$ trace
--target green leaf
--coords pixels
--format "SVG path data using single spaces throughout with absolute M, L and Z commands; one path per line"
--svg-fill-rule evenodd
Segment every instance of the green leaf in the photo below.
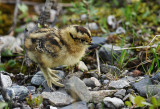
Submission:
M 4 51 L 0 54 L 3 56 L 13 56 L 13 52 L 12 54 L 11 50 L 8 49 Z
M 16 65 L 16 61 L 14 60 L 9 60 L 7 64 L 7 66 L 14 67 Z
M 129 101 L 125 101 L 125 106 L 126 104 L 129 108 L 132 107 L 132 103 Z
M 157 101 L 155 97 L 152 97 L 151 100 L 152 103 L 155 107 L 157 105 Z
M 4 64 L 0 64 L 0 71 L 4 71 L 5 69 L 5 68 Z
M 145 102 L 145 99 L 144 98 L 140 96 L 136 96 L 134 100 L 134 101 L 137 106 L 142 107 L 144 106 L 143 102 Z

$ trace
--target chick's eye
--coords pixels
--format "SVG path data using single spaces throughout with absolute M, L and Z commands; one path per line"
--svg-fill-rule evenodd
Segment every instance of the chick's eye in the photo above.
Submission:
M 81 42 L 85 42 L 85 40 L 83 39 L 81 39 Z

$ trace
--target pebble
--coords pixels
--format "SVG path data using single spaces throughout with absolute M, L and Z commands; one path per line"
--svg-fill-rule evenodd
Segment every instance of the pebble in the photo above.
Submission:
M 104 86 L 105 85 L 109 83 L 109 80 L 107 79 L 103 81 Z
M 131 86 L 128 84 L 130 83 L 124 80 L 119 79 L 121 80 L 113 81 L 112 80 L 109 84 L 109 87 L 112 88 L 118 89 L 127 87 Z
M 36 87 L 34 86 L 27 86 L 27 87 L 29 91 L 29 93 L 34 94 L 35 94 Z
M 4 76 L 1 72 L 1 75 L 2 81 L 4 88 L 10 87 L 12 85 L 12 81 L 10 77 L 11 76 L 5 75 Z
M 86 20 L 87 18 L 87 14 L 82 14 L 80 17 L 81 20 Z
M 78 101 L 80 102 L 76 102 L 70 105 L 60 108 L 58 109 L 88 109 L 87 104 L 87 103 L 83 101 Z
M 118 27 L 116 30 L 117 35 L 118 34 L 120 34 L 124 33 L 125 35 L 126 31 L 123 27 Z
M 92 78 L 84 78 L 83 81 L 86 85 L 87 86 L 92 88 L 96 87 L 95 83 L 93 83 L 95 82 L 90 79 Z
M 100 90 L 98 91 L 90 91 L 91 97 L 92 95 L 92 100 L 91 101 L 95 103 L 99 103 L 100 102 L 107 96 L 111 96 L 117 91 L 115 90 Z
M 14 86 L 13 86 L 9 88 L 7 88 L 7 92 L 8 94 L 11 98 L 15 98 L 15 97 L 19 99 L 17 100 L 24 100 L 26 96 L 27 97 L 29 94 L 29 90 L 26 88 L 28 87 L 16 85 Z
M 82 61 L 80 61 L 78 65 L 78 69 L 82 71 L 88 71 L 88 69 L 84 62 Z
M 114 15 L 111 15 L 107 17 L 107 23 L 112 26 L 113 29 L 117 28 L 116 27 L 116 23 L 117 23 L 116 19 Z
M 97 87 L 101 86 L 101 84 L 97 78 L 93 77 L 91 77 L 91 79 L 94 83 L 96 87 L 97 85 Z
M 89 90 L 88 91 L 87 87 L 84 82 L 77 77 L 76 76 L 72 76 L 69 80 L 66 81 L 65 88 L 71 95 L 74 99 L 79 100 L 79 99 L 83 101 L 88 102 L 92 99 L 92 95 L 91 97 Z
M 120 109 L 124 106 L 124 102 L 120 99 L 115 97 L 113 98 L 109 97 L 105 97 L 103 100 L 104 104 L 110 109 Z
M 99 28 L 99 26 L 94 22 L 90 23 L 86 23 L 87 28 L 89 25 L 89 29 L 92 30 L 98 30 Z
M 61 92 L 42 92 L 42 96 L 44 100 L 45 99 L 49 100 L 50 103 L 56 106 L 64 106 L 72 103 L 76 100 L 72 99 L 72 97 L 67 94 L 65 94 Z
M 38 72 L 32 77 L 31 82 L 33 85 L 38 85 L 36 86 L 42 85 L 42 84 L 45 80 L 44 75 L 43 77 L 43 73 L 44 72 L 40 71 Z
M 126 90 L 125 89 L 121 89 L 117 91 L 114 95 L 116 97 L 120 98 L 121 99 L 125 96 L 126 92 Z
M 138 77 L 126 76 L 120 79 L 123 80 L 124 80 L 130 83 L 130 84 L 135 82 L 140 78 Z
M 152 82 L 156 84 L 160 82 L 160 72 L 157 72 L 151 79 Z

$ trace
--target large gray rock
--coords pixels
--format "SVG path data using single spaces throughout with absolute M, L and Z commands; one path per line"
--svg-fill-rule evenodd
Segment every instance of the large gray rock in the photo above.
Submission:
M 72 97 L 67 94 L 60 92 L 43 92 L 42 95 L 43 99 L 45 99 L 49 100 L 50 103 L 56 106 L 64 106 L 72 103 L 76 100 L 72 99 Z
M 92 44 L 89 48 L 95 48 L 104 44 L 105 44 L 106 40 L 106 38 L 102 37 L 92 37 L 92 42 L 93 46 Z
M 150 78 L 147 76 L 145 78 L 140 81 L 136 83 L 133 83 L 132 85 L 134 89 L 136 89 L 141 96 L 145 97 L 149 94 L 155 95 L 156 93 L 157 95 L 160 90 L 160 85 L 159 84 L 157 85 L 153 85 Z
M 79 100 L 79 99 L 83 101 L 88 102 L 91 100 L 92 96 L 90 94 L 89 89 L 88 91 L 87 87 L 84 82 L 77 77 L 74 76 L 72 77 L 68 80 L 66 81 L 65 88 L 71 95 L 74 99 Z
M 58 109 L 88 109 L 86 102 L 82 101 L 78 101 L 80 102 L 76 102 L 70 105 L 60 108 Z
M 121 109 L 124 105 L 124 103 L 121 99 L 114 97 L 115 98 L 107 97 L 103 99 L 104 104 L 110 109 Z
M 112 88 L 119 89 L 124 88 L 130 86 L 129 84 L 130 83 L 124 80 L 120 80 L 122 79 L 116 81 L 112 81 L 109 83 L 109 87 Z
M 104 62 L 109 61 L 110 63 L 113 58 L 113 61 L 116 61 L 116 58 L 121 55 L 121 51 L 119 50 L 112 50 L 115 49 L 122 49 L 118 46 L 114 46 L 113 44 L 113 46 L 110 44 L 106 44 L 102 46 L 99 50 L 99 55 L 103 61 Z
M 33 85 L 38 85 L 36 86 L 42 85 L 42 84 L 45 80 L 44 75 L 43 77 L 43 73 L 44 72 L 40 71 L 38 72 L 32 77 L 31 82 Z
M 95 103 L 99 103 L 100 102 L 107 96 L 111 96 L 117 91 L 115 90 L 100 90 L 98 91 L 90 91 L 90 93 L 92 96 L 92 100 L 91 101 Z
M 21 100 L 25 99 L 26 95 L 27 97 L 29 93 L 29 90 L 24 86 L 14 85 L 16 86 L 13 86 L 9 88 L 7 88 L 7 92 L 8 94 L 11 98 L 15 98 L 15 97 L 19 99 L 17 100 Z
M 12 81 L 10 77 L 11 76 L 5 75 L 4 75 L 1 73 L 2 82 L 4 87 L 6 88 L 11 86 L 12 85 Z

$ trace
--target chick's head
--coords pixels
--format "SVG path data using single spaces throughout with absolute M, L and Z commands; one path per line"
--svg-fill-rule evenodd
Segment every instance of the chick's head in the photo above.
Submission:
M 70 26 L 64 29 L 66 30 L 65 33 L 66 34 L 68 38 L 67 39 L 72 43 L 80 44 L 83 45 L 87 45 L 91 44 L 92 40 L 91 34 L 90 30 L 84 27 L 75 25 L 71 25 L 73 26 Z

